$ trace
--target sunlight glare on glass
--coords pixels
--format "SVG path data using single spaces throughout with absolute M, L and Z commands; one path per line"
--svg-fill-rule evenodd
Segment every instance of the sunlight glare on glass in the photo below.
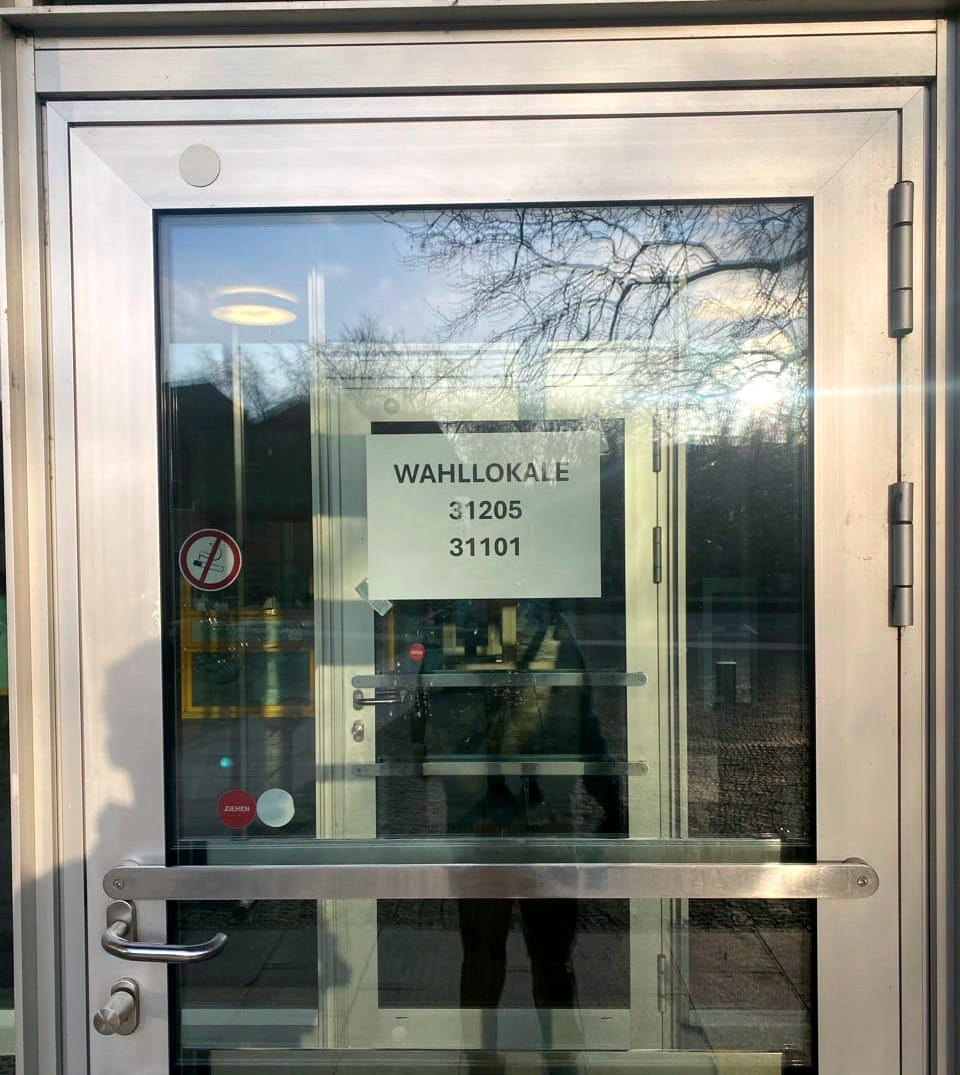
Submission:
M 758 377 L 749 381 L 740 388 L 738 392 L 739 401 L 747 408 L 752 411 L 771 411 L 782 405 L 784 396 L 783 388 L 777 379 L 772 377 Z

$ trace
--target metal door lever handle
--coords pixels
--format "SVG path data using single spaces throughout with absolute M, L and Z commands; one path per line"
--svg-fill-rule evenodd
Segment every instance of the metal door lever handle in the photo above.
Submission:
M 390 705 L 394 705 L 403 701 L 403 694 L 399 692 L 393 691 L 378 697 L 365 697 L 361 688 L 356 688 L 353 693 L 353 708 L 358 711 L 368 706 Z
M 104 950 L 115 957 L 131 961 L 150 962 L 159 962 L 179 965 L 206 961 L 216 956 L 224 947 L 228 939 L 226 934 L 219 932 L 203 943 L 188 945 L 136 941 L 136 912 L 134 904 L 126 901 L 113 901 L 107 909 L 107 927 L 101 938 L 101 943 Z

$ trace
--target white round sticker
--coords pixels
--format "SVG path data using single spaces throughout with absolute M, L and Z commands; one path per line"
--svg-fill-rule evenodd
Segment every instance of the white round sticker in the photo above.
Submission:
M 282 827 L 289 823 L 294 817 L 295 809 L 293 797 L 286 790 L 274 788 L 263 792 L 257 800 L 257 816 L 262 823 L 270 827 Z

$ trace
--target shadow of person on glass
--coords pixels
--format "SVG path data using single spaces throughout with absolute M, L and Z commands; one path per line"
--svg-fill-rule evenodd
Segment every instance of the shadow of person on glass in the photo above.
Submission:
M 449 835 L 529 839 L 548 836 L 624 835 L 626 831 L 621 782 L 611 762 L 608 747 L 596 713 L 583 654 L 559 601 L 523 601 L 517 611 L 516 672 L 558 671 L 583 673 L 580 685 L 491 686 L 420 691 L 422 750 L 428 755 L 476 756 L 488 771 L 443 778 Z M 497 1049 L 497 1015 L 507 975 L 507 941 L 514 918 L 513 900 L 464 899 L 458 900 L 460 934 L 463 951 L 459 995 L 468 1068 L 496 1075 L 506 1067 Z M 579 1007 L 572 955 L 579 919 L 579 903 L 573 899 L 522 899 L 517 901 L 523 938 L 530 963 L 533 997 L 550 1075 L 568 1075 L 577 1068 L 569 1053 L 569 1034 L 553 1026 L 553 1011 Z M 577 802 L 578 784 L 594 801 L 599 822 Z M 575 763 L 551 775 L 538 760 Z M 576 774 L 576 763 L 586 762 L 585 775 Z M 432 663 L 428 653 L 422 670 L 427 671 Z M 479 1033 L 480 1049 L 471 1048 Z
M 169 674 L 164 685 L 165 735 L 164 761 L 155 756 L 162 716 L 140 701 L 158 686 L 159 645 L 138 646 L 104 669 L 102 682 L 103 744 L 107 760 L 89 793 L 98 796 L 94 831 L 98 845 L 89 854 L 104 871 L 128 859 L 140 859 L 146 833 L 153 864 L 164 861 L 155 837 L 162 826 L 155 814 L 163 798 L 167 803 L 166 856 L 168 865 L 240 864 L 282 860 L 284 837 L 315 836 L 313 783 L 292 784 L 281 771 L 279 779 L 293 791 L 297 810 L 286 829 L 269 828 L 253 817 L 246 828 L 229 828 L 221 821 L 217 803 L 227 790 L 240 787 L 256 798 L 279 778 L 264 740 L 278 721 L 253 715 L 179 719 L 177 679 Z M 229 939 L 214 959 L 176 968 L 171 978 L 171 1019 L 177 1010 L 176 1040 L 180 1049 L 308 1045 L 316 1040 L 316 1015 L 323 991 L 345 985 L 353 975 L 315 901 L 239 901 L 225 888 L 220 899 L 169 904 L 167 944 L 199 944 L 222 930 Z M 160 939 L 163 929 L 162 904 L 146 900 L 138 908 L 140 940 Z M 116 959 L 115 977 L 133 976 L 137 965 Z M 156 1000 L 143 992 L 144 1012 Z M 249 722 L 242 735 L 236 735 L 240 722 Z M 153 779 L 166 782 L 162 790 L 152 785 Z M 177 624 L 169 628 L 176 638 Z

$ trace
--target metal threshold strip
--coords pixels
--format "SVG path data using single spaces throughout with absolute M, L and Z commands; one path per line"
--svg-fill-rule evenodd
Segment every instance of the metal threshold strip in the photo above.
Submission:
M 485 863 L 426 863 L 205 866 L 146 866 L 128 863 L 113 868 L 104 876 L 103 889 L 108 896 L 125 900 L 187 900 L 402 899 L 476 898 L 489 899 L 567 898 L 666 899 L 847 899 L 868 897 L 878 890 L 879 880 L 875 869 L 858 859 L 837 862 L 799 863 L 653 863 L 649 862 Z

